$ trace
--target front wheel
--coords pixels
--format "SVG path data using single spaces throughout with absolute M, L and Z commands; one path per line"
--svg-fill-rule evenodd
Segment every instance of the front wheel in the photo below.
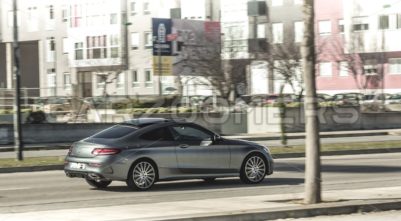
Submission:
M 97 181 L 92 179 L 86 178 L 85 177 L 86 182 L 91 186 L 97 188 L 105 188 L 109 185 L 110 185 L 112 181 Z
M 261 156 L 257 154 L 252 154 L 245 158 L 244 162 L 241 169 L 240 175 L 240 179 L 245 183 L 251 184 L 255 184 L 259 183 L 263 181 L 267 171 L 266 160 Z
M 157 178 L 157 170 L 155 165 L 151 162 L 145 160 L 141 160 L 133 165 L 131 169 L 126 183 L 131 189 L 145 191 L 143 190 L 147 190 L 151 188 L 155 182 Z

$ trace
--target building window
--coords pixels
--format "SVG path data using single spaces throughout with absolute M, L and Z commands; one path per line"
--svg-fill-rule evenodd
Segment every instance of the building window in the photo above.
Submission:
M 111 25 L 116 24 L 118 23 L 117 19 L 118 20 L 117 14 L 116 13 L 112 13 L 111 15 L 110 13 L 110 24 L 113 24 Z
M 63 77 L 64 89 L 67 90 L 71 89 L 71 74 L 67 72 L 63 74 Z
M 344 21 L 345 20 L 342 19 L 338 20 L 338 29 L 339 33 L 344 33 L 345 30 Z
M 54 62 L 55 60 L 55 41 L 54 37 L 49 37 L 51 38 L 47 38 L 46 43 L 47 41 L 47 50 L 46 57 L 47 62 Z
M 132 86 L 134 87 L 138 87 L 140 86 L 139 83 L 138 73 L 137 70 L 132 70 Z
M 105 83 L 107 79 L 107 74 L 97 74 L 96 77 L 96 87 L 99 89 L 100 88 L 104 89 L 105 88 L 105 84 L 107 83 Z
M 399 29 L 401 28 L 401 14 L 397 14 L 396 17 L 396 21 L 397 19 L 396 24 L 396 28 Z
M 121 72 L 123 73 L 118 73 L 116 83 L 117 88 L 121 89 L 124 88 L 125 80 L 125 73 Z
M 338 64 L 339 72 L 339 76 L 344 77 L 349 76 L 349 74 L 348 63 L 346 62 L 339 62 Z
M 305 1 L 301 0 L 294 0 L 294 5 L 303 5 L 303 2 Z
M 67 6 L 63 5 L 65 6 L 62 6 L 62 22 L 68 22 L 69 14 L 69 12 Z
M 107 56 L 106 39 L 107 39 L 106 35 L 102 35 L 104 36 L 87 36 L 87 50 L 86 48 L 87 54 L 87 59 L 97 59 L 106 58 Z
M 8 11 L 7 17 L 8 23 L 8 27 L 13 27 L 14 25 L 13 15 L 13 11 Z M 20 26 L 21 19 L 20 18 L 20 13 L 21 12 L 17 11 L 17 27 Z
M 62 44 L 63 42 L 63 52 L 64 54 L 68 54 L 69 52 L 69 39 L 66 37 L 64 37 L 63 40 Z
M 143 4 L 143 12 L 146 16 L 146 14 L 150 14 L 150 2 L 149 1 L 145 1 Z
M 145 48 L 152 48 L 152 42 L 153 44 L 152 38 L 152 34 L 151 32 L 147 32 L 144 34 L 145 44 Z
M 364 74 L 367 75 L 377 75 L 377 61 L 375 60 L 366 60 L 365 62 L 364 60 L 363 71 L 364 69 Z
M 152 79 L 153 77 L 152 73 L 150 69 L 145 69 L 145 87 L 153 87 L 153 79 Z
M 260 39 L 266 38 L 266 25 L 264 24 L 258 24 L 257 27 L 257 38 Z
M 76 42 L 74 46 L 75 54 L 75 60 L 82 60 L 83 58 L 83 43 L 81 42 L 77 42 L 77 44 Z
M 332 66 L 331 62 L 323 62 L 319 63 L 319 75 L 321 76 L 328 77 L 332 76 Z
M 283 0 L 271 0 L 271 5 L 274 6 L 282 6 L 283 4 Z
M 27 31 L 29 32 L 33 32 L 38 31 L 38 22 L 39 20 L 38 11 L 36 7 L 28 7 L 27 20 Z
M 368 17 L 354 17 L 353 20 L 353 31 L 362 31 L 369 30 L 369 22 Z
M 320 21 L 318 22 L 319 32 L 320 35 L 330 35 L 331 33 L 331 21 L 329 20 L 325 20 L 327 21 Z
M 135 15 L 137 12 L 137 3 L 134 1 L 130 3 L 130 9 L 131 15 Z
M 118 58 L 119 56 L 119 36 L 117 35 L 111 35 L 110 38 L 110 44 L 111 58 Z
M 81 24 L 82 20 L 82 9 L 81 5 L 79 5 L 75 4 L 70 7 L 71 15 L 70 26 L 74 28 L 75 27 L 79 27 L 83 24 Z
M 274 23 L 272 24 L 273 34 L 273 43 L 283 43 L 283 23 Z
M 380 15 L 379 18 L 379 29 L 389 29 L 389 15 Z
M 55 19 L 54 18 L 54 9 L 53 5 L 49 5 L 48 8 L 48 18 L 51 20 Z
M 390 58 L 388 64 L 389 62 L 389 73 L 394 74 L 401 74 L 401 58 Z
M 304 29 L 304 22 L 300 21 L 298 21 L 294 23 L 294 29 L 295 35 L 295 39 L 294 39 L 296 43 L 302 42 Z
M 55 96 L 56 94 L 56 73 L 55 69 L 47 69 L 47 79 L 48 95 L 51 96 Z
M 139 33 L 131 33 L 131 49 L 134 50 L 138 49 L 139 47 Z

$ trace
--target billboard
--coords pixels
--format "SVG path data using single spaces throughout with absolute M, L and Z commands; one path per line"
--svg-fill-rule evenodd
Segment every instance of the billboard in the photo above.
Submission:
M 168 41 L 167 36 L 171 35 L 172 29 L 172 20 L 170 19 L 152 18 L 152 28 L 153 50 L 153 55 L 156 56 L 171 56 L 172 54 L 171 41 Z
M 182 61 L 189 58 L 196 59 L 200 56 L 205 57 L 212 47 L 216 51 L 220 50 L 221 44 L 221 31 L 220 22 L 173 19 L 168 19 L 152 18 L 153 42 L 153 66 L 154 74 L 166 76 L 173 75 L 194 75 L 197 73 L 188 73 L 192 71 L 186 70 Z M 161 65 L 159 65 L 159 61 L 163 61 Z

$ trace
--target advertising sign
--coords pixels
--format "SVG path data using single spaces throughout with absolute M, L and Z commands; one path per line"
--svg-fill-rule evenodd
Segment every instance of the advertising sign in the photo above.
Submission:
M 153 46 L 153 55 L 156 56 L 171 56 L 172 54 L 172 49 L 171 44 L 172 46 L 170 39 L 167 39 L 168 36 L 171 36 L 172 32 L 172 19 L 152 18 L 152 26 Z
M 173 57 L 171 56 L 162 56 L 161 55 L 160 60 L 158 56 L 153 56 L 153 71 L 154 75 L 161 76 L 172 76 L 173 74 L 172 65 Z M 161 61 L 161 65 L 159 65 L 159 61 Z

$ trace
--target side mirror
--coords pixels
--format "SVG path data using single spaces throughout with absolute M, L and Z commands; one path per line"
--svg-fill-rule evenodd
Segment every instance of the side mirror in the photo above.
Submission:
M 212 141 L 215 142 L 221 140 L 221 136 L 220 136 L 216 134 L 214 136 L 213 134 Z

